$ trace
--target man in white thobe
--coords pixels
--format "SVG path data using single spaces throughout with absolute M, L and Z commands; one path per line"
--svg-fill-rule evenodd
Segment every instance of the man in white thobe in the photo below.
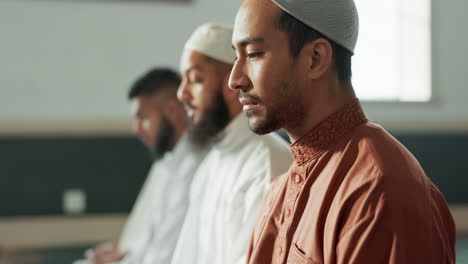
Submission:
M 119 241 L 89 250 L 87 254 L 87 263 L 94 264 L 109 263 L 132 264 L 145 264 L 170 263 L 175 245 L 188 207 L 189 191 L 194 172 L 199 165 L 205 153 L 201 148 L 194 148 L 185 132 L 187 118 L 183 107 L 177 99 L 176 94 L 180 81 L 179 75 L 175 72 L 168 69 L 154 69 L 136 81 L 129 93 L 133 114 L 135 118 L 134 127 L 135 133 L 154 155 L 155 161 L 124 229 Z
M 138 264 L 169 263 L 183 222 L 188 205 L 189 193 L 189 188 L 194 172 L 200 163 L 201 159 L 201 155 L 194 155 L 195 152 L 186 135 L 184 135 L 173 150 L 165 155 L 160 161 L 155 163 L 153 167 L 136 206 L 133 211 L 120 242 L 120 247 L 122 252 L 130 252 L 121 262 L 127 264 Z
M 232 28 L 213 24 L 205 24 L 196 29 L 185 45 L 181 61 L 182 84 L 179 88 L 178 97 L 185 105 L 191 124 L 189 128 L 189 135 L 196 144 L 203 145 L 210 145 L 211 149 L 195 174 L 190 193 L 190 204 L 171 264 L 205 264 L 209 263 L 224 264 L 245 263 L 249 238 L 264 194 L 274 177 L 286 172 L 292 161 L 286 142 L 277 135 L 258 136 L 249 131 L 247 118 L 242 114 L 242 107 L 238 100 L 238 92 L 228 89 L 228 79 L 235 57 L 231 46 Z

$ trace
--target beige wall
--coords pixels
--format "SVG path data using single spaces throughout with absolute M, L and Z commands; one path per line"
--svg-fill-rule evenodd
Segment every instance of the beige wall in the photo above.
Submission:
M 468 52 L 465 51 L 468 46 L 468 36 L 466 28 L 468 20 L 464 10 L 468 10 L 468 1 L 462 0 L 432 0 L 432 81 L 434 98 L 431 103 L 405 103 L 401 104 L 385 103 L 374 103 L 364 104 L 370 118 L 383 123 L 386 127 L 398 130 L 441 131 L 468 131 L 468 106 L 466 102 L 468 95 L 468 86 L 466 79 L 468 72 L 466 65 L 468 58 Z M 378 89 L 378 83 L 375 88 Z
M 167 3 L 155 1 L 110 0 L 0 0 L 0 36 L 1 40 L 0 57 L 0 120 L 3 127 L 22 126 L 22 121 L 45 120 L 47 124 L 56 122 L 82 120 L 106 120 L 116 122 L 128 119 L 126 94 L 129 86 L 136 77 L 154 65 L 178 66 L 178 59 L 184 43 L 196 26 L 204 22 L 232 23 L 236 11 L 240 4 L 241 0 L 195 0 L 190 3 Z
M 85 132 L 116 130 L 126 132 L 128 128 L 127 104 L 125 94 L 134 78 L 153 65 L 169 65 L 177 68 L 179 54 L 185 40 L 196 25 L 206 21 L 231 23 L 241 0 L 195 0 L 191 3 L 170 4 L 150 1 L 76 0 L 0 0 L 0 31 L 1 35 L 0 62 L 0 132 L 21 130 L 70 131 L 80 128 Z M 468 54 L 465 49 L 468 45 L 468 34 L 464 33 L 468 18 L 464 13 L 468 8 L 468 0 L 433 0 L 433 77 L 434 101 L 427 104 L 364 103 L 370 118 L 383 123 L 387 128 L 403 130 L 468 130 L 468 108 L 465 101 L 468 96 L 468 88 L 466 83 Z
M 54 247 L 82 245 L 97 243 L 118 239 L 120 233 L 125 223 L 127 215 L 114 214 L 116 215 L 104 215 L 82 216 L 72 217 L 74 216 L 22 217 L 0 218 L 0 249 L 13 249 L 22 248 L 29 249 L 49 247 Z

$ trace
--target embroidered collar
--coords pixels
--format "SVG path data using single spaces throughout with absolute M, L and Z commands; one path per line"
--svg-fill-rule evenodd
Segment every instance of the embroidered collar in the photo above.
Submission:
M 299 166 L 307 162 L 323 151 L 327 149 L 335 142 L 352 129 L 361 124 L 362 124 L 368 121 L 361 107 L 359 100 L 356 100 L 344 106 L 339 110 L 331 115 L 321 122 L 309 132 L 290 146 L 290 150 L 294 159 Z

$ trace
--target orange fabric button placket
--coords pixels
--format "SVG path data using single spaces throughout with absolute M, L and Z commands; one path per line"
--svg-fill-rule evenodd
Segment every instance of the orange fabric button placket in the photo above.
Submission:
M 287 240 L 286 236 L 288 232 L 288 230 L 291 225 L 293 217 L 293 213 L 296 201 L 298 195 L 302 189 L 303 182 L 303 178 L 300 173 L 296 172 L 292 172 L 290 178 L 292 185 L 290 190 L 288 190 L 287 201 L 285 204 L 286 208 L 285 209 L 285 215 L 286 217 L 284 222 L 280 229 L 278 236 L 277 243 L 277 247 L 280 258 L 277 259 L 277 263 L 284 263 L 287 255 L 286 252 L 287 244 Z

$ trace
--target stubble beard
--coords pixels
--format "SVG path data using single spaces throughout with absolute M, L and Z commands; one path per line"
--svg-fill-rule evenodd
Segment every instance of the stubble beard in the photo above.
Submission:
M 270 108 L 265 110 L 265 119 L 251 122 L 255 114 L 247 113 L 247 117 L 249 117 L 249 126 L 252 131 L 257 134 L 262 135 L 284 128 L 295 127 L 300 125 L 302 116 L 304 112 L 299 100 L 300 96 L 297 92 L 297 83 L 294 80 L 290 83 L 283 82 L 276 87 L 277 94 Z

